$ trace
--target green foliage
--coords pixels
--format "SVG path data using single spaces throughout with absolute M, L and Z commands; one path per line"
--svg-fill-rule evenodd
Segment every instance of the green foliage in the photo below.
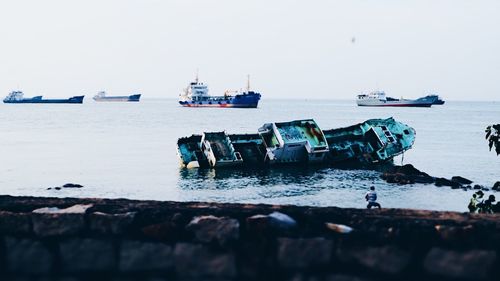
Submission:
M 489 143 L 489 146 L 490 152 L 494 146 L 495 147 L 495 151 L 499 156 L 500 154 L 500 124 L 495 124 L 497 125 L 492 125 L 487 127 L 485 131 L 486 135 L 486 139 Z

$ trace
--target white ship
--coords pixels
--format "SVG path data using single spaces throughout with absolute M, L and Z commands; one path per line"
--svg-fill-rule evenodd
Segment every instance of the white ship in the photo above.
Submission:
M 438 96 L 428 96 L 413 100 L 407 99 L 399 99 L 387 97 L 384 91 L 375 91 L 367 94 L 358 95 L 356 102 L 358 106 L 380 106 L 417 107 L 429 107 L 433 104 L 438 100 Z
M 104 101 L 124 102 L 139 102 L 140 100 L 141 94 L 135 94 L 127 96 L 107 96 L 105 91 L 100 91 L 97 95 L 93 97 L 94 100 L 99 102 Z

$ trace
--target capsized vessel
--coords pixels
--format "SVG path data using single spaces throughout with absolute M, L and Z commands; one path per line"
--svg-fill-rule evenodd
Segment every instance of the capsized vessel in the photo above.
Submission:
M 6 96 L 3 101 L 5 103 L 39 103 L 62 104 L 79 104 L 83 103 L 84 96 L 74 96 L 70 98 L 66 99 L 44 99 L 43 96 L 37 96 L 30 98 L 24 98 L 24 95 L 22 91 L 13 91 Z
M 127 96 L 107 96 L 107 95 L 105 91 L 99 91 L 98 94 L 93 97 L 94 100 L 98 102 L 104 101 L 119 102 L 139 102 L 140 100 L 141 94 L 135 94 Z
M 312 164 L 338 164 L 350 162 L 365 164 L 372 164 L 390 161 L 396 156 L 411 148 L 414 142 L 416 133 L 414 129 L 407 125 L 397 121 L 392 118 L 385 119 L 371 119 L 358 124 L 343 128 L 327 130 L 322 130 L 313 119 L 298 120 L 287 122 L 266 123 L 254 134 L 229 134 L 225 132 L 207 133 L 180 138 L 177 143 L 177 151 L 182 166 L 187 168 L 202 167 L 213 168 L 233 166 L 246 166 L 261 167 L 269 165 Z
M 210 96 L 208 93 L 208 86 L 202 82 L 199 82 L 198 76 L 197 74 L 195 81 L 190 83 L 186 89 L 179 95 L 179 105 L 186 107 L 208 107 L 231 108 L 257 108 L 261 95 L 262 94 L 250 90 L 250 83 L 248 78 L 247 88 L 246 91 L 226 91 L 223 96 Z
M 405 107 L 431 107 L 439 99 L 438 96 L 431 95 L 413 100 L 407 99 L 399 99 L 387 97 L 384 91 L 375 91 L 368 94 L 362 94 L 357 96 L 356 102 L 358 106 L 382 106 Z

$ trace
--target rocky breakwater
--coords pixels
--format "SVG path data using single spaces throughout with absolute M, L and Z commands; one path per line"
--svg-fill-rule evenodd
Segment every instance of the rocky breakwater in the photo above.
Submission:
M 95 199 L 43 198 L 0 196 L 0 280 L 292 280 L 296 281 L 311 280 L 497 280 L 500 273 L 500 215 L 490 215 L 393 209 L 374 210 L 265 205 L 167 202 Z

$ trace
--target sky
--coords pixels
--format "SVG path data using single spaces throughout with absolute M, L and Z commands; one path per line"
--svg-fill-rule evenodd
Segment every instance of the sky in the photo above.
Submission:
M 92 96 L 102 89 L 111 94 L 143 93 L 144 98 L 177 98 L 180 92 L 195 76 L 198 69 L 200 79 L 209 85 L 211 94 L 218 95 L 229 89 L 245 88 L 247 75 L 251 76 L 252 89 L 262 93 L 263 98 L 322 99 L 354 99 L 356 95 L 374 90 L 384 90 L 389 96 L 413 98 L 436 92 L 447 100 L 471 100 L 500 101 L 500 0 L 410 0 L 280 1 L 259 0 L 245 1 L 223 0 L 89 0 L 83 1 L 51 0 L 0 1 L 0 97 L 15 89 L 23 90 L 26 96 L 43 95 L 51 98 L 85 94 Z

